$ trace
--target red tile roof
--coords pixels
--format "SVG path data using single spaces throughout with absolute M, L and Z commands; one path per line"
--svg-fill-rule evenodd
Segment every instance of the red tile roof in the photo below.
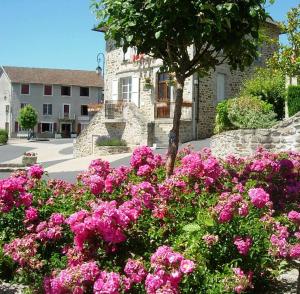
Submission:
M 103 87 L 103 78 L 96 73 L 96 71 L 75 70 L 59 69 L 35 68 L 19 67 L 7 66 L 3 66 L 4 71 L 5 71 L 12 83 L 21 83 L 44 84 L 63 85 L 89 87 Z

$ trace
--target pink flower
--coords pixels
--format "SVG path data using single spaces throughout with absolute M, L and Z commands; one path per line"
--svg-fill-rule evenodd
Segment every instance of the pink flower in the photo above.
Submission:
M 63 215 L 60 213 L 53 213 L 50 217 L 50 222 L 54 224 L 55 225 L 59 225 L 63 224 L 65 219 Z
M 217 235 L 213 235 L 207 234 L 208 235 L 204 235 L 202 238 L 204 241 L 209 247 L 214 245 L 219 241 L 219 237 Z
M 182 260 L 180 264 L 180 271 L 185 274 L 189 274 L 189 273 L 193 272 L 193 271 L 195 268 L 195 263 L 193 261 L 189 260 L 185 259 L 187 260 Z
M 42 179 L 41 178 L 44 173 L 44 170 L 43 169 L 40 165 L 36 164 L 32 166 L 28 169 L 28 173 L 29 177 L 38 179 Z
M 29 207 L 25 212 L 25 221 L 33 221 L 37 219 L 38 219 L 38 211 L 37 209 L 33 207 Z
M 240 254 L 245 255 L 247 255 L 249 251 L 252 244 L 252 239 L 249 237 L 248 237 L 244 239 L 240 237 L 236 237 L 234 240 L 234 246 L 235 244 Z
M 130 259 L 129 259 L 126 264 L 126 265 L 124 269 L 125 274 L 129 277 L 132 282 L 136 283 L 140 283 L 143 281 L 147 274 L 147 272 L 142 262 L 136 260 Z
M 232 208 L 229 206 L 225 206 L 222 210 L 219 215 L 219 218 L 218 219 L 220 223 L 223 223 L 231 221 L 232 217 L 233 219 L 233 215 Z
M 288 218 L 293 222 L 297 224 L 300 224 L 300 213 L 295 211 L 290 211 L 288 215 Z
M 106 293 L 113 294 L 120 294 L 119 290 L 121 285 L 121 278 L 119 274 L 113 272 L 109 273 L 104 271 L 102 271 L 99 277 L 96 281 L 94 285 L 94 293 L 97 294 L 108 294 Z
M 290 252 L 289 254 L 292 259 L 296 259 L 300 258 L 300 244 L 297 244 L 290 247 Z
M 263 208 L 267 203 L 270 199 L 269 194 L 265 192 L 262 188 L 252 188 L 254 189 L 250 189 L 248 192 L 249 195 L 252 203 L 255 207 L 259 208 Z

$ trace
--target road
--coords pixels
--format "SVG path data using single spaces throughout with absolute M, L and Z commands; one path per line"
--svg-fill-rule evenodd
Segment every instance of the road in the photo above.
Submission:
M 99 158 L 93 155 L 82 158 L 73 158 L 73 140 L 69 139 L 60 139 L 58 140 L 52 140 L 44 142 L 28 142 L 25 140 L 11 141 L 8 145 L 0 146 L 0 163 L 20 163 L 24 152 L 36 152 L 38 155 L 38 163 L 42 165 L 48 173 L 49 178 L 59 178 L 71 182 L 75 182 L 78 173 L 88 168 L 89 163 L 94 159 Z M 129 164 L 131 154 L 118 154 L 116 155 L 111 155 L 103 157 L 103 159 L 109 161 L 112 167 L 117 167 L 123 165 L 128 166 Z M 195 150 L 199 150 L 205 147 L 209 147 L 209 139 L 199 141 L 191 142 L 195 149 Z M 163 155 L 166 154 L 167 149 L 157 149 L 153 152 Z M 5 178 L 9 176 L 9 173 L 4 173 L 0 172 L 0 178 Z

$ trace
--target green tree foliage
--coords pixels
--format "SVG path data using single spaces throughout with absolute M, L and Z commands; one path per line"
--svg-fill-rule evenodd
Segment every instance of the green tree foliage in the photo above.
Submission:
M 228 117 L 231 123 L 237 128 L 242 129 L 246 129 L 267 128 L 272 127 L 276 122 L 276 115 L 273 110 L 273 106 L 261 100 L 257 97 L 249 96 L 244 96 L 237 98 L 228 100 Z
M 257 56 L 257 49 L 260 25 L 266 18 L 265 8 L 266 0 L 239 0 L 225 1 L 205 0 L 207 1 L 193 0 L 186 1 L 180 0 L 166 0 L 162 1 L 152 0 L 137 1 L 133 0 L 93 0 L 93 8 L 99 20 L 99 27 L 106 27 L 106 38 L 114 41 L 117 46 L 122 46 L 124 51 L 129 47 L 136 47 L 139 54 L 143 53 L 163 61 L 163 70 L 174 73 L 177 81 L 176 100 L 173 123 L 173 127 L 170 133 L 167 167 L 168 175 L 172 174 L 176 156 L 178 150 L 180 121 L 183 98 L 183 89 L 186 79 L 197 72 L 202 76 L 206 75 L 218 65 L 226 62 L 234 69 L 243 69 L 251 64 Z M 194 45 L 193 54 L 187 49 Z
M 290 86 L 289 85 L 287 98 L 288 102 L 288 107 L 289 115 L 292 116 L 296 114 L 296 113 L 300 111 L 300 86 Z
M 228 116 L 228 100 L 225 100 L 217 104 L 216 110 L 216 114 L 215 125 L 214 133 L 218 134 L 222 132 L 230 130 L 235 129 Z
M 285 75 L 292 76 L 300 76 L 300 4 L 296 7 L 291 9 L 288 13 L 286 22 L 281 24 L 282 28 L 282 31 L 286 33 L 289 43 L 288 45 L 282 45 L 278 44 L 279 49 L 270 60 L 269 63 L 272 67 L 283 71 Z
M 215 123 L 215 133 L 217 134 L 221 133 L 225 131 L 239 129 L 247 129 L 268 128 L 273 126 L 276 122 L 276 114 L 273 110 L 273 106 L 257 97 L 251 96 L 239 96 L 241 97 L 225 100 L 221 102 L 217 105 L 217 113 Z
M 6 130 L 2 129 L 0 129 L 0 144 L 6 144 L 8 140 L 8 132 Z
M 21 109 L 19 114 L 18 121 L 21 127 L 24 129 L 28 130 L 32 130 L 36 125 L 38 121 L 38 115 L 36 110 L 30 105 L 27 105 Z
M 245 81 L 241 92 L 241 96 L 255 96 L 268 103 L 273 105 L 275 113 L 277 114 L 277 119 L 281 120 L 284 118 L 285 112 L 284 108 L 285 106 L 285 98 L 286 94 L 285 85 L 285 77 L 281 71 L 275 70 L 268 68 L 259 68 L 251 79 Z

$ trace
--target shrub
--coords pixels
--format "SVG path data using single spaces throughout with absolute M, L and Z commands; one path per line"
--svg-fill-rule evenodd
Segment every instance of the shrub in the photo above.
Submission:
M 285 99 L 286 95 L 285 82 L 285 78 L 282 72 L 274 70 L 267 68 L 259 68 L 251 79 L 245 81 L 240 96 L 255 96 L 268 103 L 273 105 L 274 111 L 277 115 L 277 119 L 280 120 L 284 118 L 285 114 Z
M 0 129 L 0 144 L 6 144 L 8 140 L 8 132 L 6 130 L 2 129 Z
M 246 96 L 241 97 L 228 100 L 228 117 L 232 124 L 237 128 L 245 129 L 268 128 L 273 126 L 276 122 L 276 114 L 274 113 L 272 105 L 265 102 L 256 97 Z
M 96 145 L 99 146 L 127 146 L 126 140 L 125 142 L 124 140 L 117 138 L 102 137 L 97 141 Z
M 18 121 L 21 127 L 26 130 L 33 130 L 38 121 L 38 114 L 36 110 L 29 104 L 27 105 L 21 109 L 19 114 Z
M 214 133 L 218 134 L 219 133 L 230 130 L 235 129 L 234 125 L 233 125 L 229 119 L 228 114 L 228 100 L 225 100 L 217 104 L 216 111 L 216 115 L 215 124 Z
M 173 177 L 166 178 L 164 160 L 147 147 L 138 147 L 130 159 L 130 167 L 111 168 L 109 163 L 101 160 L 94 160 L 86 171 L 78 175 L 78 183 L 72 185 L 60 180 L 51 180 L 47 182 L 43 179 L 43 169 L 37 165 L 26 171 L 18 171 L 0 182 L 0 278 L 29 284 L 34 293 L 41 292 L 48 294 L 81 293 L 197 293 L 217 294 L 242 293 L 254 288 L 253 293 L 265 293 L 258 284 L 267 285 L 282 268 L 283 264 L 300 258 L 299 228 L 300 220 L 299 204 L 300 182 L 300 154 L 295 152 L 275 154 L 260 150 L 254 156 L 247 158 L 236 158 L 232 156 L 219 161 L 207 150 L 195 152 L 187 148 L 180 152 Z
M 288 107 L 289 115 L 292 116 L 296 114 L 296 113 L 300 111 L 300 86 L 289 86 L 288 91 L 287 97 L 288 103 Z

